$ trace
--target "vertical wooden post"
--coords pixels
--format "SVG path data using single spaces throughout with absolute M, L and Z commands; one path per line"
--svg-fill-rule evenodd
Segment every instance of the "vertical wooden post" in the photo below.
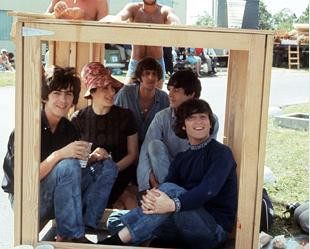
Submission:
M 40 109 L 41 103 L 41 77 L 42 67 L 41 60 L 40 41 L 39 37 L 24 37 L 24 48 L 23 59 L 24 73 L 23 77 L 24 81 L 23 94 L 23 128 L 22 133 L 23 137 L 22 150 L 22 163 L 23 167 L 22 178 L 22 231 L 22 238 L 21 242 L 24 244 L 36 244 L 38 240 L 39 214 L 39 208 L 34 208 L 40 206 L 33 203 L 38 203 L 39 195 L 39 167 L 40 157 L 41 123 L 40 119 L 41 113 Z
M 15 136 L 14 149 L 15 155 L 19 155 L 14 157 L 14 206 L 14 245 L 18 245 L 21 244 L 22 236 L 22 206 L 23 202 L 22 195 L 22 182 L 23 166 L 22 168 L 23 160 L 22 154 L 23 146 L 23 110 L 24 104 L 23 85 L 24 87 L 23 80 L 24 71 L 23 68 L 23 55 L 24 51 L 22 31 L 23 22 L 19 21 L 16 24 L 16 60 L 16 72 L 15 95 Z
M 69 66 L 70 58 L 70 42 L 55 42 L 56 44 L 54 53 L 55 61 L 55 65 L 63 67 L 68 66 Z
M 258 182 L 257 186 L 263 186 L 264 172 L 263 168 L 265 162 L 266 142 L 268 123 L 268 117 L 269 97 L 271 77 L 272 66 L 273 52 L 273 45 L 274 37 L 271 35 L 266 36 L 264 61 L 263 68 L 264 66 L 263 80 L 261 90 L 262 90 L 261 103 L 260 129 L 260 134 L 258 156 L 259 159 L 258 164 Z M 257 192 L 257 196 L 255 218 L 254 234 L 253 243 L 253 248 L 254 246 L 258 247 L 259 243 L 259 238 L 258 234 L 259 234 L 261 211 L 261 204 L 262 192 Z M 260 191 L 260 189 L 256 190 Z
M 228 144 L 232 149 L 238 165 L 239 192 L 238 199 L 237 228 L 236 235 L 236 248 L 257 248 L 258 234 L 255 232 L 258 228 L 260 222 L 256 219 L 261 207 L 262 187 L 261 173 L 264 161 L 259 158 L 259 151 L 266 138 L 261 135 L 265 132 L 266 126 L 261 124 L 262 115 L 266 112 L 266 104 L 262 102 L 264 87 L 265 54 L 266 36 L 263 35 L 252 37 L 249 52 L 232 50 L 230 52 L 226 110 L 225 129 L 225 135 L 228 139 Z

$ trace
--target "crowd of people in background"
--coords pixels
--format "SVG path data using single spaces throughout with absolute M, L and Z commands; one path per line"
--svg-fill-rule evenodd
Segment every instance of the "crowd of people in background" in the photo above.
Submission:
M 8 71 L 13 72 L 15 71 L 15 67 L 14 54 L 12 52 L 8 52 L 5 48 L 1 49 L 0 60 L 0 72 L 3 72 Z

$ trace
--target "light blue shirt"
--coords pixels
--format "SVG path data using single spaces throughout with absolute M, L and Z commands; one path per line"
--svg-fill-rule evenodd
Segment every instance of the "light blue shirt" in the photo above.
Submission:
M 145 116 L 139 100 L 139 84 L 130 84 L 132 85 L 127 85 L 122 88 L 118 93 L 115 99 L 115 105 L 120 106 L 124 108 L 130 109 L 133 113 L 137 123 L 138 127 L 139 145 L 142 144 L 146 133 L 156 113 L 164 109 L 169 106 L 169 99 L 167 93 L 163 91 L 156 88 L 155 93 L 155 98 L 154 102 L 152 106 Z
M 155 139 L 160 140 L 166 145 L 170 156 L 172 161 L 178 153 L 181 152 L 186 151 L 190 146 L 187 139 L 178 138 L 172 128 L 175 120 L 175 116 L 174 111 L 171 107 L 169 107 L 161 111 L 156 114 L 148 129 L 142 146 L 140 151 L 138 169 L 145 167 L 150 164 L 148 156 L 148 146 L 151 141 Z M 216 121 L 214 125 L 214 129 L 212 135 L 209 137 L 216 139 L 219 127 L 218 119 L 216 115 L 214 115 Z

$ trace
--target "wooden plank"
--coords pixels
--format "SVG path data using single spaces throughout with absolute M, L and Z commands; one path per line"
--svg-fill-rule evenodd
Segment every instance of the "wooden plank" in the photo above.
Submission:
M 172 45 L 196 47 L 210 47 L 231 49 L 229 63 L 225 126 L 225 140 L 232 149 L 238 164 L 239 193 L 237 229 L 236 234 L 236 248 L 257 248 L 257 231 L 259 224 L 258 216 L 260 211 L 263 157 L 264 153 L 268 99 L 269 88 L 271 56 L 267 57 L 266 53 L 271 50 L 266 44 L 266 35 L 262 32 L 257 33 L 233 31 L 232 32 L 207 29 L 198 29 L 150 25 L 115 25 L 56 21 L 52 24 L 48 24 L 44 21 L 39 21 L 27 20 L 27 26 L 55 31 L 55 35 L 42 37 L 39 39 L 46 40 L 56 40 L 60 47 L 55 46 L 56 60 L 61 61 L 63 66 L 73 65 L 76 60 L 77 71 L 80 72 L 83 66 L 91 60 L 96 59 L 93 45 L 87 42 L 99 42 L 120 41 L 148 45 Z M 22 136 L 23 174 L 24 180 L 21 191 L 23 207 L 20 214 L 22 227 L 21 237 L 23 243 L 36 243 L 38 235 L 38 169 L 40 140 L 39 135 L 40 117 L 39 113 L 40 99 L 40 84 L 36 84 L 40 79 L 40 62 L 38 38 L 26 38 L 24 60 L 24 69 L 25 75 L 23 79 L 25 85 L 23 96 L 28 96 L 23 101 L 23 132 Z M 84 245 L 55 243 L 56 248 L 94 248 L 94 245 Z M 75 55 L 70 52 L 71 44 L 64 48 L 68 42 L 79 42 Z M 66 56 L 58 55 L 62 49 L 69 51 Z M 30 180 L 37 179 L 37 184 L 31 184 Z M 109 248 L 109 246 L 102 246 L 99 248 Z M 81 107 L 87 105 L 81 102 Z M 30 143 L 35 149 L 29 147 Z M 63 39 L 67 39 L 63 44 Z M 84 89 L 81 94 L 81 100 L 83 93 Z
M 21 31 L 23 23 L 19 21 L 16 24 L 16 35 L 15 39 L 16 45 L 16 74 L 15 97 L 15 140 L 14 144 L 15 148 L 14 169 L 14 245 L 18 245 L 21 244 L 22 236 L 22 174 L 23 166 L 22 168 L 23 156 L 22 152 L 23 148 L 23 109 L 24 100 L 23 89 L 23 72 L 24 74 L 23 65 L 23 54 L 24 50 L 23 43 L 23 38 L 21 35 Z
M 266 146 L 266 142 L 268 122 L 268 118 L 269 98 L 271 77 L 273 50 L 273 43 L 274 37 L 269 34 L 266 38 L 265 45 L 264 68 L 262 91 L 261 105 L 260 128 L 259 144 L 258 159 L 259 157 L 258 166 L 258 181 L 257 186 L 258 186 L 256 198 L 257 198 L 256 202 L 255 215 L 255 221 L 256 227 L 255 225 L 254 229 L 253 248 L 258 247 L 259 241 L 259 235 L 258 237 L 259 232 L 261 212 L 261 206 L 262 192 L 259 191 L 263 188 L 264 170 L 265 158 Z
M 76 41 L 92 43 L 94 42 L 99 43 L 134 44 L 160 46 L 171 46 L 192 47 L 195 40 L 195 47 L 203 47 L 207 42 L 208 46 L 221 49 L 229 48 L 237 50 L 249 50 L 250 35 L 245 33 L 236 33 L 230 32 L 220 33 L 207 29 L 203 30 L 189 29 L 186 30 L 177 28 L 170 25 L 162 26 L 163 29 L 153 28 L 153 24 L 146 27 L 133 25 L 125 27 L 113 26 L 109 24 L 102 24 L 97 27 L 95 26 L 76 25 L 70 24 L 65 25 L 61 24 L 53 24 L 36 23 L 32 24 L 38 29 L 49 30 L 53 30 L 56 34 L 47 36 L 42 36 L 42 40 L 52 40 L 72 42 Z M 98 32 L 98 27 L 100 27 L 100 32 Z M 230 44 L 227 44 L 228 40 Z
M 239 70 L 230 70 L 231 78 L 238 79 L 234 84 L 230 84 L 230 105 L 227 109 L 235 115 L 233 121 L 227 120 L 232 126 L 233 132 L 228 133 L 228 142 L 231 146 L 237 161 L 239 169 L 238 171 L 239 179 L 238 206 L 237 219 L 236 248 L 256 248 L 253 244 L 253 240 L 255 236 L 254 231 L 259 224 L 255 223 L 255 211 L 258 191 L 261 191 L 261 186 L 258 186 L 258 166 L 259 156 L 258 152 L 260 137 L 260 131 L 261 105 L 263 78 L 264 53 L 265 37 L 259 36 L 251 38 L 251 46 L 252 48 L 249 52 L 247 59 L 243 52 L 234 52 L 230 64 L 235 63 L 239 64 Z
M 21 242 L 24 244 L 35 244 L 38 240 L 39 215 L 38 212 L 39 174 L 38 172 L 40 159 L 40 133 L 41 126 L 40 117 L 41 95 L 41 74 L 42 68 L 41 61 L 40 40 L 36 37 L 24 37 L 24 52 L 23 56 L 24 62 L 24 89 L 23 93 L 24 97 L 23 101 L 24 103 L 23 110 L 24 114 L 23 119 L 23 164 L 22 198 L 23 202 L 22 211 L 22 238 Z
M 80 244 L 74 243 L 69 243 L 51 242 L 40 242 L 36 244 L 38 245 L 47 244 L 53 245 L 55 249 L 74 249 L 78 248 L 89 249 L 96 249 L 94 248 L 101 249 L 125 249 L 123 248 L 130 249 L 146 249 L 151 247 L 146 247 L 138 246 L 140 247 L 130 246 L 118 246 L 100 245 L 89 244 L 79 243 Z M 160 249 L 159 247 L 158 249 Z
M 91 50 L 90 57 L 90 61 L 96 62 L 100 62 L 103 63 L 103 49 L 104 51 L 103 47 L 104 45 L 96 43 L 91 43 L 90 46 L 90 52 Z
M 91 61 L 90 54 L 90 46 L 92 46 L 88 43 L 78 43 L 77 46 L 77 52 L 76 69 L 78 73 L 80 73 L 84 65 Z M 79 103 L 76 106 L 77 109 L 80 109 L 87 106 L 88 104 L 87 100 L 83 97 L 86 91 L 85 85 L 83 83 L 81 86 L 81 90 L 79 99 Z
M 57 41 L 56 43 L 55 41 L 55 52 L 54 50 L 55 56 L 54 54 L 55 60 L 55 65 L 63 67 L 69 66 L 70 58 L 70 42 L 61 42 Z
M 69 64 L 70 67 L 76 67 L 77 53 L 77 43 L 75 42 L 71 42 L 70 45 L 70 49 Z M 57 54 L 54 55 L 57 56 Z
M 47 19 L 54 19 L 56 18 L 54 14 L 39 13 L 25 12 L 10 11 L 9 13 L 8 11 L 8 15 L 11 16 L 17 16 L 30 18 Z
M 38 23 L 60 24 L 67 25 L 77 25 L 92 26 L 96 27 L 106 25 L 113 27 L 130 27 L 137 28 L 141 27 L 161 29 L 164 29 L 168 26 L 165 24 L 161 24 L 139 23 L 117 22 L 114 23 L 110 22 L 102 22 L 94 21 L 80 20 L 58 19 L 48 20 L 44 20 L 44 18 L 35 18 L 37 19 L 26 20 L 27 22 Z M 228 28 L 204 26 L 204 25 L 199 26 L 195 25 L 169 25 L 172 29 L 185 30 L 189 29 L 194 30 L 209 30 L 207 31 L 226 33 L 224 32 L 243 34 L 241 33 L 252 34 L 268 34 L 273 35 L 274 31 L 267 30 L 247 29 Z M 19 16 L 21 20 L 29 14 L 38 14 L 42 15 L 42 13 L 17 12 L 12 11 L 9 15 L 15 16 Z
M 56 45 L 54 41 L 49 41 L 49 45 L 48 64 L 50 65 L 54 65 L 55 63 L 55 47 Z

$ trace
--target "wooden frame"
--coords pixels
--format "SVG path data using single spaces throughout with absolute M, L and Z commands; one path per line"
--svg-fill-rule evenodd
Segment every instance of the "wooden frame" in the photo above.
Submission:
M 50 49 L 54 61 L 74 65 L 80 69 L 82 65 L 94 58 L 93 43 L 115 43 L 166 46 L 226 48 L 230 50 L 224 136 L 224 142 L 231 147 L 238 165 L 238 174 L 239 190 L 235 248 L 242 249 L 257 248 L 258 244 L 265 150 L 265 145 L 272 59 L 273 33 L 265 31 L 205 28 L 205 27 L 159 25 L 151 24 L 137 24 L 115 23 L 107 24 L 89 21 L 80 22 L 50 19 L 51 20 L 19 17 L 16 28 L 16 50 L 18 59 L 16 65 L 16 126 L 15 197 L 15 244 L 39 244 L 45 242 L 38 242 L 38 199 L 39 181 L 38 170 L 40 158 L 40 82 L 41 77 L 40 50 L 40 41 L 57 42 Z M 58 249 L 89 248 L 112 248 L 107 246 L 48 242 Z M 85 46 L 89 48 L 89 52 L 85 59 L 78 61 L 78 46 Z M 55 53 L 58 47 L 70 47 L 73 52 L 68 57 L 60 59 L 63 53 Z M 35 32 L 29 36 L 29 27 L 43 32 Z M 53 33 L 44 35 L 44 31 L 50 31 Z M 113 248 L 125 248 L 117 246 Z

